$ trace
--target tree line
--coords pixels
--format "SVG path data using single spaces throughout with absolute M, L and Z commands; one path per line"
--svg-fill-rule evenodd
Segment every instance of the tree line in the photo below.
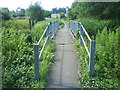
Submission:
M 110 19 L 115 21 L 115 22 L 120 24 L 120 2 L 93 2 L 95 3 L 91 2 L 75 2 L 71 5 L 73 6 L 68 10 L 68 15 L 69 19 L 79 19 L 81 17 L 86 17 L 84 16 L 89 17 L 91 17 L 99 19 L 108 20 Z
M 66 10 L 66 8 L 69 8 L 67 7 L 65 8 L 60 8 L 56 9 L 58 8 L 53 8 L 51 11 L 52 14 L 64 13 L 68 12 Z
M 35 3 L 30 5 L 29 8 L 25 9 L 18 7 L 15 12 L 14 10 L 12 11 L 11 11 L 7 8 L 2 8 L 0 9 L 0 13 L 2 13 L 2 19 L 4 20 L 8 20 L 12 18 L 21 17 L 28 17 L 30 19 L 37 21 L 44 20 L 46 16 L 47 17 L 51 17 L 51 12 L 43 9 L 40 4 L 41 3 L 37 2 Z
M 25 9 L 18 7 L 15 12 L 14 10 L 12 11 L 11 11 L 7 8 L 2 8 L 0 11 L 1 14 L 2 12 L 2 19 L 4 20 L 8 20 L 12 18 L 21 17 L 27 17 L 32 20 L 39 21 L 44 20 L 46 16 L 47 17 L 51 17 L 51 14 L 59 14 L 57 13 L 61 14 L 61 17 L 65 17 L 65 15 L 64 15 L 67 11 L 68 7 L 64 8 L 60 8 L 56 9 L 58 8 L 54 8 L 50 11 L 46 10 L 43 9 L 39 2 L 35 2 L 37 3 L 31 4 L 30 3 L 29 8 Z

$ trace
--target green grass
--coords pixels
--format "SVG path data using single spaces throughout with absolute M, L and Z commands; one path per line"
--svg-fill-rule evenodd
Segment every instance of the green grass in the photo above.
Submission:
M 14 19 L 13 20 L 5 21 L 2 23 L 2 26 L 6 28 L 11 28 L 19 30 L 29 29 L 29 21 L 27 20 L 22 20 L 16 19 L 18 20 Z

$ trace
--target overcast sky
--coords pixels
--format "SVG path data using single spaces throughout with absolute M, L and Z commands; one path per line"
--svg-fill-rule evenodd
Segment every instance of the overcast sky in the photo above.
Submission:
M 34 3 L 38 1 L 41 1 L 41 5 L 43 8 L 43 9 L 47 10 L 51 10 L 53 8 L 58 7 L 56 8 L 63 7 L 67 7 L 65 6 L 71 7 L 72 2 L 74 2 L 74 0 L 0 0 L 0 7 L 8 7 L 10 11 L 11 10 L 16 10 L 17 7 L 20 7 L 25 9 L 29 7 L 28 6 L 32 3 Z

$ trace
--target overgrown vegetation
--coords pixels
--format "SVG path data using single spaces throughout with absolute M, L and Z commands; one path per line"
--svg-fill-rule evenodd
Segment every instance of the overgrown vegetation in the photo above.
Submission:
M 120 3 L 114 2 L 113 3 L 109 2 L 93 2 L 95 3 L 89 2 L 75 2 L 71 5 L 73 6 L 68 10 L 68 15 L 67 13 L 68 19 L 70 19 L 79 21 L 83 22 L 82 23 L 86 28 L 86 29 L 90 35 L 91 36 L 95 36 L 97 33 L 99 29 L 101 32 L 106 25 L 107 29 L 111 29 L 113 31 L 120 26 L 120 22 L 119 21 L 120 17 L 119 15 L 120 11 L 119 9 Z
M 120 71 L 119 50 L 119 45 L 120 47 L 119 40 L 119 33 L 120 25 L 119 20 L 120 16 L 118 16 L 120 12 L 119 9 L 120 9 L 119 7 L 120 3 L 101 3 L 97 2 L 93 3 L 89 2 L 89 3 L 78 2 L 74 2 L 68 12 L 68 18 L 73 20 L 80 21 L 82 23 L 92 39 L 95 39 L 96 43 L 95 63 L 95 76 L 93 77 L 89 77 L 88 64 L 89 66 L 89 58 L 83 44 L 81 46 L 80 44 L 78 38 L 79 40 L 78 36 L 77 39 L 75 42 L 77 50 L 79 60 L 80 64 L 80 74 L 81 72 L 80 80 L 83 87 L 88 88 L 119 88 L 120 86 Z M 86 45 L 89 46 L 89 44 L 85 36 L 85 40 L 88 44 Z
M 96 36 L 96 35 L 98 32 L 99 30 L 101 32 L 104 28 L 106 26 L 108 30 L 115 31 L 116 28 L 117 30 L 118 26 L 119 25 L 115 25 L 115 22 L 111 20 L 100 20 L 86 17 L 82 18 L 75 20 L 78 21 L 82 22 L 83 26 L 85 27 L 87 31 L 90 36 L 90 37 L 95 36 Z
M 83 44 L 81 45 L 80 46 L 79 40 L 77 40 L 75 41 L 77 50 L 78 58 L 79 56 L 80 70 L 81 75 L 80 77 L 81 85 L 82 83 L 83 87 L 88 88 L 119 88 L 120 82 L 120 74 L 119 72 L 120 68 L 119 64 L 120 64 L 118 53 L 118 34 L 119 28 L 115 30 L 117 32 L 111 31 L 106 29 L 108 28 L 104 28 L 102 32 L 98 32 L 98 34 L 96 36 L 96 47 L 95 64 L 95 76 L 93 77 L 89 77 L 89 70 L 88 72 L 89 64 L 89 58 Z M 88 45 L 89 47 L 89 44 Z
M 116 22 L 119 22 L 120 16 L 119 17 L 120 11 L 119 12 L 120 8 L 120 2 L 93 2 L 95 3 L 91 2 L 75 2 L 71 5 L 73 6 L 69 9 L 68 16 L 70 19 L 78 19 L 82 17 L 90 17 L 105 20 L 111 19 L 112 20 L 116 20 Z
M 46 75 L 48 68 L 50 64 L 50 61 L 54 55 L 53 52 L 54 48 L 54 44 L 53 40 L 50 40 L 48 45 L 46 47 L 41 58 L 42 58 L 42 61 L 40 63 L 40 77 L 41 77 L 40 81 L 35 81 L 34 78 L 34 68 L 33 51 L 33 45 L 37 43 L 42 34 L 45 29 L 46 25 L 49 21 L 42 21 L 37 23 L 33 29 L 34 30 L 28 30 L 24 25 L 26 26 L 27 26 L 26 20 L 21 22 L 25 24 L 23 25 L 18 25 L 18 24 L 22 24 L 18 21 L 14 21 L 14 19 L 12 23 L 12 21 L 5 22 L 5 24 L 3 27 L 2 44 L 2 54 L 3 52 L 2 59 L 2 63 L 3 71 L 2 76 L 3 84 L 3 88 L 43 88 L 45 85 L 47 81 L 46 79 Z M 12 24 L 16 24 L 14 22 L 18 22 L 17 25 L 20 27 L 18 27 L 17 28 Z M 40 48 L 43 44 L 43 41 L 42 44 L 41 43 Z M 7 27 L 8 26 L 10 27 Z
M 65 26 L 64 25 L 63 21 L 59 20 L 59 25 L 60 25 L 59 29 L 61 29 Z
M 5 28 L 12 28 L 18 30 L 22 30 L 29 29 L 29 21 L 27 20 L 23 20 L 15 19 L 11 19 L 13 20 L 4 21 L 2 22 L 2 26 Z

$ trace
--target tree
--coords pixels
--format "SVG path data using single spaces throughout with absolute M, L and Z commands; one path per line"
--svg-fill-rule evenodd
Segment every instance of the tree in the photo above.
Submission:
M 53 8 L 51 12 L 53 14 L 62 13 L 60 12 L 66 13 L 66 8 L 62 8 L 56 9 L 58 8 Z
M 44 11 L 40 5 L 40 3 L 38 2 L 35 3 L 30 5 L 28 9 L 27 10 L 27 14 L 30 18 L 31 19 L 37 21 L 45 20 L 44 19 Z
M 66 13 L 66 8 L 59 8 L 58 11 L 58 13 L 63 13 L 61 12 Z
M 59 13 L 58 12 L 57 8 L 53 8 L 51 12 L 53 14 Z
M 51 17 L 51 15 L 50 11 L 48 11 L 44 10 L 44 16 L 47 17 Z
M 60 18 L 65 18 L 65 13 L 61 12 L 60 14 Z
M 16 13 L 17 16 L 20 17 L 24 17 L 26 12 L 25 9 L 19 8 L 17 8 Z
M 15 17 L 14 18 L 17 16 L 14 10 L 12 11 L 10 11 L 10 13 L 11 17 Z
M 5 20 L 9 20 L 10 19 L 10 15 L 9 10 L 8 8 L 2 8 L 0 11 L 1 14 L 2 12 L 2 19 Z
M 81 17 L 92 17 L 100 19 L 106 19 L 117 20 L 115 21 L 120 22 L 120 2 L 111 2 L 113 3 L 109 2 L 86 2 L 88 3 L 82 2 L 75 2 L 71 5 L 73 6 L 69 9 L 68 10 L 68 17 L 71 19 L 79 19 Z

